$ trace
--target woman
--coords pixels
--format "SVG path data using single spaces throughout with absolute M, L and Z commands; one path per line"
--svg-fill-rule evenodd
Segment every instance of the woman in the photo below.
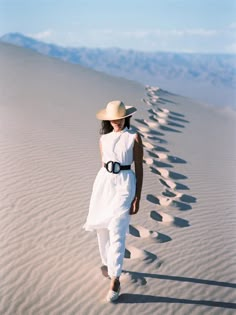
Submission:
M 142 141 L 140 135 L 130 128 L 130 118 L 132 114 L 136 112 L 136 108 L 129 106 L 125 106 L 123 102 L 119 101 L 112 101 L 107 104 L 106 108 L 99 111 L 96 116 L 102 123 L 100 143 L 100 147 L 102 162 L 102 167 L 98 173 L 94 183 L 90 202 L 89 213 L 84 228 L 89 231 L 96 229 L 100 254 L 103 265 L 101 268 L 104 276 L 111 278 L 110 287 L 106 299 L 111 302 L 118 299 L 120 290 L 120 283 L 119 278 L 121 274 L 125 249 L 125 245 L 126 233 L 129 227 L 130 215 L 134 215 L 138 212 L 141 195 L 143 176 L 143 169 L 142 165 L 143 157 L 143 152 Z M 131 169 L 131 165 L 134 160 L 135 172 Z

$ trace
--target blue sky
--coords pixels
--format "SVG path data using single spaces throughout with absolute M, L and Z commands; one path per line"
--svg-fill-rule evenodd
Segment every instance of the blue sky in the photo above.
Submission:
M 0 0 L 0 36 L 10 32 L 20 32 L 46 42 L 52 42 L 63 46 L 110 47 L 116 47 L 146 51 L 204 52 L 211 53 L 236 53 L 236 0 L 106 0 Z

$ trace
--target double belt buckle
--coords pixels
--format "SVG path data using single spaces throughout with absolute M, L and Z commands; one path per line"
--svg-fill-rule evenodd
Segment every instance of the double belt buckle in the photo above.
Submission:
M 119 162 L 108 161 L 105 165 L 106 170 L 110 173 L 118 174 L 120 172 L 121 168 L 121 166 Z

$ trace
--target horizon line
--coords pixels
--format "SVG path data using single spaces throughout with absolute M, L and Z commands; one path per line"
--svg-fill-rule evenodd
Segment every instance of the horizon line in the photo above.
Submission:
M 3 39 L 2 38 L 7 35 L 20 35 L 25 37 L 47 45 L 53 45 L 62 48 L 75 49 L 79 49 L 84 48 L 93 50 L 97 49 L 104 50 L 110 50 L 115 49 L 125 51 L 132 51 L 147 54 L 160 53 L 164 53 L 169 54 L 167 53 L 180 54 L 187 54 L 192 55 L 196 54 L 203 55 L 223 55 L 236 56 L 236 52 L 212 52 L 182 51 L 178 51 L 172 50 L 174 51 L 168 50 L 148 50 L 150 51 L 145 50 L 130 48 L 123 48 L 116 46 L 99 47 L 97 46 L 65 46 L 65 45 L 53 42 L 49 42 L 42 40 L 36 38 L 17 31 L 15 32 L 11 32 L 5 33 L 2 35 L 0 35 L 0 41 L 5 42 L 1 40 Z

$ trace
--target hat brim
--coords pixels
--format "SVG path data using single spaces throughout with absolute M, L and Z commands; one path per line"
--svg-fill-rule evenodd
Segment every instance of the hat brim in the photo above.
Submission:
M 97 119 L 102 120 L 116 120 L 125 118 L 130 116 L 134 114 L 137 110 L 135 107 L 131 106 L 125 106 L 126 111 L 125 115 L 121 117 L 122 116 L 115 116 L 109 117 L 107 114 L 106 109 L 103 109 L 98 112 L 97 111 L 96 117 Z

